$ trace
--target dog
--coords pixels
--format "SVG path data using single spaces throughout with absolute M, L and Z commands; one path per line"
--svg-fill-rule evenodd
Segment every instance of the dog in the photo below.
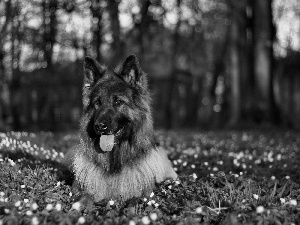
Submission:
M 150 104 L 151 100 L 146 75 L 142 70 L 136 55 L 130 55 L 126 59 L 120 69 L 116 71 L 102 65 L 90 57 L 86 57 L 84 63 L 83 108 L 83 115 L 80 122 L 80 143 L 76 148 L 69 150 L 65 157 L 65 163 L 75 175 L 75 180 L 73 185 L 91 198 L 95 202 L 107 199 L 113 199 L 124 201 L 136 197 L 140 197 L 150 194 L 156 183 L 160 183 L 167 179 L 176 179 L 177 175 L 172 166 L 164 150 L 156 145 L 155 141 L 152 117 Z

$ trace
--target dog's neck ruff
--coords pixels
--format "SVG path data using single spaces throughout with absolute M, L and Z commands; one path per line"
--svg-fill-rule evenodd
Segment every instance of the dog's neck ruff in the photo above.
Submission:
M 164 164 L 167 159 L 167 157 L 164 151 L 160 149 L 154 149 L 142 158 L 141 158 L 133 165 L 125 165 L 119 173 L 113 174 L 106 173 L 101 167 L 80 151 L 77 151 L 73 162 L 73 166 L 76 179 L 79 183 L 91 196 L 93 196 L 95 201 L 99 201 L 103 199 L 115 199 L 126 200 L 135 197 L 139 197 L 151 191 L 154 186 L 155 182 L 162 181 L 166 173 Z

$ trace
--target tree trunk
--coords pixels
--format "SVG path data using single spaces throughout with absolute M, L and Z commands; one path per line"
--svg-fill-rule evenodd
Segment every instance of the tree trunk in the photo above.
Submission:
M 173 45 L 172 47 L 173 51 L 171 57 L 171 62 L 172 66 L 170 76 L 169 86 L 167 95 L 167 99 L 168 101 L 166 105 L 165 117 L 166 121 L 166 128 L 169 129 L 173 128 L 174 111 L 175 111 L 174 107 L 173 106 L 174 98 L 174 94 L 177 78 L 177 66 L 178 48 L 179 42 L 180 37 L 179 30 L 181 23 L 181 12 L 180 8 L 181 4 L 181 0 L 177 0 L 177 6 L 178 12 L 177 16 L 177 21 L 175 29 L 173 36 Z
M 110 17 L 111 29 L 112 33 L 113 41 L 111 45 L 112 52 L 111 63 L 114 64 L 115 64 L 121 60 L 119 59 L 122 59 L 124 55 L 124 45 L 123 41 L 121 37 L 120 23 L 119 18 L 119 5 L 120 1 L 112 0 L 107 0 Z
M 100 0 L 91 0 L 91 4 L 90 8 L 92 15 L 93 20 L 92 23 L 93 38 L 92 43 L 96 52 L 96 60 L 99 61 L 97 62 L 102 61 L 101 49 L 102 41 L 102 18 L 103 10 L 101 5 Z
M 53 49 L 55 42 L 56 44 L 57 24 L 57 19 L 56 12 L 58 8 L 58 1 L 56 0 L 45 0 L 42 2 L 43 16 L 43 26 L 44 30 L 43 37 L 44 35 L 43 43 L 44 57 L 48 68 L 52 68 L 53 62 Z
M 254 28 L 253 26 L 254 34 L 253 38 L 254 40 L 254 66 L 255 88 L 255 115 L 254 115 L 257 122 L 265 121 L 270 122 L 274 121 L 274 112 L 275 108 L 273 94 L 273 75 L 272 71 L 273 51 L 273 35 L 272 10 L 272 0 L 254 0 Z
M 237 17 L 237 12 L 232 12 L 234 13 L 232 22 L 231 27 L 231 33 L 230 31 L 231 36 L 230 51 L 229 49 L 230 59 L 230 69 L 229 67 L 231 78 L 231 93 L 230 108 L 231 108 L 230 112 L 230 116 L 229 125 L 231 126 L 235 125 L 239 122 L 241 113 L 241 93 L 240 86 L 241 88 L 240 75 L 240 70 L 239 49 L 239 27 Z

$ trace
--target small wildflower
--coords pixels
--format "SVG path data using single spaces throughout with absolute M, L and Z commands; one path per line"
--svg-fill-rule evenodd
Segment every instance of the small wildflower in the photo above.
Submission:
M 151 199 L 154 195 L 153 191 L 150 195 L 150 197 Z
M 110 200 L 109 203 L 110 206 L 114 205 L 114 201 L 112 200 Z
M 271 180 L 275 180 L 277 178 L 275 176 L 271 176 Z
M 57 182 L 56 186 L 58 186 L 56 187 L 60 186 L 61 182 Z
M 154 221 L 157 220 L 158 217 L 156 213 L 151 213 L 150 215 L 150 219 Z
M 71 198 L 73 194 L 72 193 L 71 191 L 69 194 L 69 195 Z
M 286 201 L 285 198 L 280 198 L 280 201 L 283 205 Z
M 297 201 L 294 199 L 292 199 L 289 201 L 290 205 L 295 206 L 297 205 Z
M 144 216 L 142 219 L 142 223 L 146 225 L 150 224 L 151 221 L 150 220 L 148 216 Z
M 24 203 L 28 203 L 30 201 L 28 199 L 24 199 Z
M 207 166 L 208 166 L 208 162 L 204 162 L 204 165 Z
M 24 189 L 25 187 L 25 185 L 21 185 L 21 188 Z
M 192 175 L 194 179 L 197 179 L 197 176 L 194 172 Z
M 32 211 L 28 210 L 27 212 L 26 210 L 26 215 L 29 216 L 33 215 Z
M 46 209 L 47 211 L 51 211 L 53 209 L 53 205 L 51 204 L 47 204 Z
M 146 204 L 150 206 L 152 205 L 152 201 L 150 201 Z
M 136 225 L 135 221 L 131 220 L 129 221 L 129 225 Z
M 197 207 L 195 211 L 196 211 L 197 214 L 201 214 L 203 211 L 202 207 Z
M 192 169 L 195 169 L 196 166 L 193 164 L 191 166 Z
M 169 185 L 168 188 L 171 189 L 172 189 L 172 185 Z
M 261 213 L 263 213 L 265 209 L 264 208 L 263 206 L 259 206 L 256 208 L 256 212 L 260 214 Z
M 18 201 L 15 203 L 15 207 L 20 207 L 21 205 L 21 201 Z
M 5 208 L 4 211 L 7 215 L 10 211 L 10 210 Z
M 147 200 L 147 198 L 144 198 L 143 201 L 146 202 Z
M 62 207 L 63 206 L 59 203 L 57 203 L 55 207 L 55 208 L 57 211 L 61 211 Z
M 76 202 L 72 204 L 72 209 L 74 209 L 78 211 L 80 211 L 81 203 L 80 202 Z
M 85 219 L 82 215 L 78 220 L 79 225 L 80 224 L 84 224 L 86 220 Z
M 4 192 L 0 192 L 0 196 L 3 197 L 5 196 L 5 193 Z
M 32 210 L 37 210 L 38 208 L 38 207 L 37 203 L 33 203 L 31 206 Z
M 156 208 L 159 207 L 159 203 L 155 203 L 154 205 Z
M 290 179 L 290 175 L 289 177 L 288 175 L 284 178 L 289 179 Z
M 177 185 L 181 184 L 180 183 L 180 181 L 176 180 L 175 183 Z
M 38 219 L 35 215 L 35 217 L 33 217 L 31 221 L 32 225 L 38 225 L 39 223 Z
M 253 198 L 257 200 L 258 200 L 259 196 L 257 194 L 253 194 Z

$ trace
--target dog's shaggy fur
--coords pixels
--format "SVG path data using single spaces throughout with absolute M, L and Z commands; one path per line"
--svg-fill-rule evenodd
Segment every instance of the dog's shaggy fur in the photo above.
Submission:
M 79 184 L 83 192 L 91 196 L 94 201 L 98 201 L 111 198 L 125 200 L 135 197 L 139 197 L 150 192 L 153 188 L 155 183 L 158 183 L 170 178 L 176 179 L 177 175 L 173 169 L 170 162 L 167 157 L 165 151 L 155 145 L 153 125 L 150 104 L 150 96 L 147 85 L 146 74 L 141 70 L 136 56 L 129 56 L 125 61 L 120 71 L 116 72 L 100 65 L 92 59 L 87 57 L 85 60 L 85 74 L 83 92 L 83 106 L 84 114 L 81 119 L 80 126 L 81 144 L 67 153 L 65 162 L 75 174 L 76 184 Z M 103 150 L 99 144 L 100 139 L 103 134 L 97 127 L 99 123 L 106 123 L 107 127 L 106 132 L 115 137 L 114 147 L 109 151 Z

